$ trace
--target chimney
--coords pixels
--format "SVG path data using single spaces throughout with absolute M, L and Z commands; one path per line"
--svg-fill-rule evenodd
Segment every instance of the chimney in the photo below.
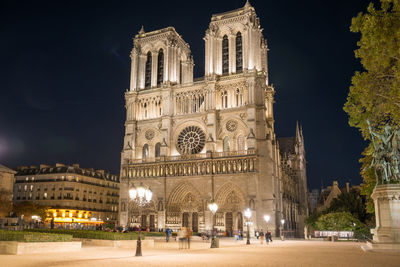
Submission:
M 56 167 L 65 167 L 65 165 L 61 163 L 56 163 Z
M 75 168 L 80 168 L 79 164 L 75 163 L 71 165 Z
M 336 187 L 334 186 L 338 187 L 338 181 L 334 181 L 333 183 L 333 187 Z
M 346 182 L 346 191 L 348 194 L 350 189 L 349 186 L 349 182 Z

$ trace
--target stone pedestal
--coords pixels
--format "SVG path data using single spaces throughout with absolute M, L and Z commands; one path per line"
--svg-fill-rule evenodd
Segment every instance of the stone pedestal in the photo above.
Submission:
M 400 184 L 389 184 L 387 185 L 377 185 L 374 190 L 371 196 L 374 201 L 376 221 L 376 227 L 374 230 L 373 242 L 368 244 L 369 248 L 375 250 L 396 250 L 400 251 Z

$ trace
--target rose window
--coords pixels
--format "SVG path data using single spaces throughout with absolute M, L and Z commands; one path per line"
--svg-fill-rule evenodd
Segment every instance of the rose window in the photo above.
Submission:
M 226 129 L 231 132 L 234 132 L 237 128 L 238 125 L 236 121 L 234 120 L 229 120 L 226 124 Z
M 184 129 L 181 132 L 178 137 L 177 142 L 177 148 L 181 154 L 196 154 L 200 152 L 201 152 L 205 145 L 205 134 L 199 127 L 195 126 L 189 126 Z

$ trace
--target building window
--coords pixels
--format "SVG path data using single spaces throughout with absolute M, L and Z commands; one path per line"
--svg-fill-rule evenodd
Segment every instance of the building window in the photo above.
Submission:
M 27 185 L 24 185 L 24 190 L 26 193 L 27 189 Z
M 229 144 L 230 146 L 229 142 L 229 138 L 226 136 L 223 141 L 223 150 L 224 152 L 228 152 L 230 151 Z
M 237 139 L 237 143 L 238 151 L 244 151 L 245 149 L 245 142 L 244 137 L 243 135 L 239 135 Z
M 148 115 L 147 108 L 147 103 L 144 103 L 144 107 L 143 105 L 144 109 L 144 116 L 146 119 Z
M 158 86 L 162 84 L 163 83 L 163 79 L 164 63 L 164 58 L 163 49 L 160 49 L 158 53 L 158 57 L 157 74 L 157 84 Z
M 159 143 L 156 143 L 155 148 L 155 157 L 160 157 L 161 143 L 157 142 Z
M 149 156 L 149 148 L 148 144 L 145 144 L 143 147 L 142 154 L 142 158 L 148 158 Z
M 239 90 L 241 89 L 236 89 L 235 96 L 235 103 L 237 107 L 242 106 L 243 104 L 243 95 L 241 91 Z
M 43 199 L 47 199 L 47 193 L 46 191 L 43 195 Z
M 151 86 L 151 74 L 152 56 L 150 50 L 147 54 L 147 57 L 145 65 L 145 88 L 147 88 Z
M 31 185 L 30 186 L 30 191 L 33 191 L 33 187 L 35 186 Z
M 228 106 L 228 95 L 227 91 L 223 91 L 221 94 L 222 109 L 223 108 L 227 108 Z
M 222 45 L 222 73 L 225 74 L 229 73 L 229 43 L 227 35 L 225 35 L 223 36 Z
M 182 63 L 180 59 L 179 64 L 179 82 L 182 83 L 183 83 L 182 80 L 183 75 L 182 70 Z
M 243 68 L 243 64 L 242 47 L 242 37 L 240 32 L 239 31 L 236 35 L 236 71 L 237 73 L 242 72 Z

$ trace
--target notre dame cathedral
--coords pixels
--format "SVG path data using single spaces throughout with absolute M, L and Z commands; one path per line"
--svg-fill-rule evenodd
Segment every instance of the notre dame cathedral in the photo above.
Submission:
M 205 75 L 201 78 L 193 79 L 194 62 L 189 46 L 172 26 L 146 33 L 142 27 L 134 39 L 131 55 L 131 74 L 130 87 L 125 94 L 126 106 L 125 136 L 121 158 L 121 177 L 119 225 L 124 226 L 140 226 L 156 230 L 168 228 L 176 230 L 182 226 L 190 227 L 194 232 L 211 231 L 214 217 L 207 207 L 214 200 L 218 206 L 214 223 L 217 229 L 231 235 L 233 231 L 245 229 L 244 209 L 251 208 L 251 231 L 268 228 L 274 235 L 279 235 L 283 229 L 286 236 L 303 236 L 304 220 L 308 213 L 306 166 L 302 129 L 297 124 L 295 137 L 277 138 L 275 134 L 273 108 L 275 89 L 269 84 L 267 58 L 268 47 L 254 8 L 247 1 L 243 8 L 213 15 L 205 36 Z M 128 191 L 131 186 L 142 184 L 150 187 L 153 193 L 152 202 L 140 209 L 129 201 Z M 269 215 L 271 219 L 267 225 L 263 215 Z

